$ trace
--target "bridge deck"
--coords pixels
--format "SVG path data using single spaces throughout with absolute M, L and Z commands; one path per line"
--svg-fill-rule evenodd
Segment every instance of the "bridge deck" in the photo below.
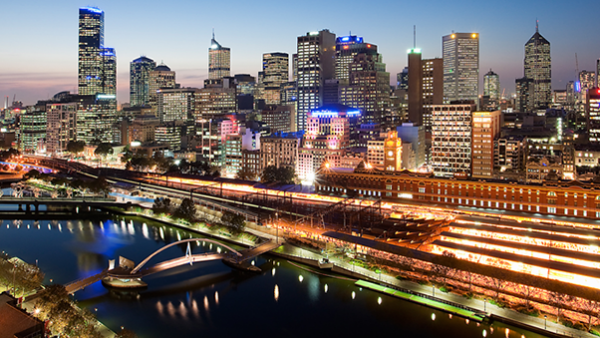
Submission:
M 242 251 L 242 257 L 237 258 L 238 262 L 242 262 L 248 260 L 265 253 L 275 249 L 276 248 L 282 245 L 283 243 L 271 241 L 260 245 L 260 246 L 246 250 Z
M 82 289 L 102 279 L 107 276 L 108 272 L 107 268 L 101 272 L 95 275 L 82 279 L 75 281 L 65 285 L 65 290 L 66 288 L 67 293 L 73 293 Z
M 206 261 L 217 260 L 223 259 L 225 255 L 223 254 L 207 253 L 202 254 L 198 254 L 187 257 L 185 256 L 177 258 L 167 261 L 159 263 L 151 267 L 145 269 L 141 271 L 142 276 L 145 276 L 187 264 Z

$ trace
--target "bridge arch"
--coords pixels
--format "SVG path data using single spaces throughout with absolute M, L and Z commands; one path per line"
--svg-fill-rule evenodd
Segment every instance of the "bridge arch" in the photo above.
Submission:
M 199 241 L 212 243 L 226 248 L 234 253 L 238 256 L 242 256 L 242 254 L 236 250 L 223 243 L 215 241 L 216 240 L 197 238 L 192 238 L 190 239 L 186 239 L 171 243 L 157 250 L 137 265 L 131 272 L 131 274 L 135 274 L 149 261 L 155 256 L 161 252 L 169 248 L 183 243 L 190 242 L 197 242 Z

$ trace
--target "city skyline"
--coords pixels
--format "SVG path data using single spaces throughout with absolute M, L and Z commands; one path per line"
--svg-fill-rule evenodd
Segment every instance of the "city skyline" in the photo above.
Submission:
M 515 79 L 523 77 L 524 44 L 535 31 L 535 18 L 540 21 L 540 33 L 552 43 L 552 89 L 564 89 L 569 80 L 575 80 L 575 53 L 579 53 L 579 70 L 594 70 L 596 60 L 600 55 L 600 47 L 572 37 L 582 31 L 593 31 L 592 9 L 577 14 L 580 26 L 561 19 L 575 16 L 574 9 L 565 9 L 538 1 L 520 5 L 520 11 L 511 10 L 517 2 L 509 1 L 504 8 L 473 6 L 465 2 L 458 6 L 435 1 L 427 6 L 408 4 L 404 7 L 384 1 L 373 5 L 373 9 L 390 8 L 378 14 L 378 21 L 385 24 L 374 25 L 351 6 L 340 7 L 335 3 L 328 4 L 317 14 L 305 9 L 299 9 L 296 17 L 275 30 L 269 22 L 258 22 L 249 26 L 241 20 L 274 12 L 268 4 L 243 4 L 231 7 L 231 20 L 240 20 L 239 25 L 223 24 L 221 15 L 197 21 L 198 11 L 209 12 L 214 10 L 211 4 L 201 6 L 190 2 L 178 2 L 184 6 L 172 6 L 157 10 L 158 3 L 139 8 L 126 4 L 101 1 L 94 4 L 105 12 L 105 43 L 119 51 L 117 62 L 117 90 L 119 103 L 129 102 L 129 63 L 143 54 L 159 63 L 163 61 L 178 74 L 178 81 L 182 86 L 201 88 L 204 79 L 208 77 L 208 58 L 207 54 L 213 27 L 218 41 L 231 49 L 231 74 L 249 74 L 256 77 L 261 68 L 262 54 L 272 52 L 295 53 L 297 37 L 312 31 L 328 29 L 338 36 L 357 35 L 377 45 L 394 83 L 396 74 L 407 65 L 406 49 L 413 47 L 412 25 L 417 25 L 417 47 L 422 49 L 424 58 L 441 57 L 442 36 L 455 32 L 475 32 L 480 34 L 480 82 L 485 71 L 491 68 L 500 76 L 501 88 L 510 94 L 515 90 Z M 70 1 L 55 5 L 33 1 L 27 7 L 28 19 L 26 24 L 17 16 L 7 16 L 7 26 L 21 28 L 12 34 L 10 47 L 0 52 L 6 70 L 0 73 L 0 94 L 31 104 L 65 90 L 77 92 L 77 11 L 87 4 Z M 156 23 L 172 17 L 177 24 L 153 31 Z M 15 13 L 25 10 L 24 4 L 9 3 L 5 11 Z M 490 20 L 490 17 L 507 17 L 511 20 Z M 235 26 L 247 25 L 242 34 Z M 394 21 L 398 18 L 411 17 L 410 21 Z M 55 52 L 43 54 L 36 51 L 47 49 Z M 337 12 L 335 20 L 327 13 Z M 464 15 L 474 18 L 465 23 Z

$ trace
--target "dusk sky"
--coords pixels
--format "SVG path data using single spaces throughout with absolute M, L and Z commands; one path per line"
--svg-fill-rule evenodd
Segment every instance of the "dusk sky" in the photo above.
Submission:
M 118 67 L 118 99 L 121 104 L 129 101 L 129 62 L 143 54 L 158 63 L 162 61 L 177 73 L 177 82 L 186 87 L 201 87 L 207 75 L 208 53 L 212 28 L 220 44 L 231 49 L 232 61 L 231 74 L 247 73 L 256 76 L 260 69 L 263 53 L 278 52 L 295 53 L 297 36 L 327 28 L 338 36 L 352 34 L 364 37 L 365 41 L 378 45 L 393 84 L 398 72 L 407 65 L 406 51 L 413 46 L 413 25 L 417 25 L 417 47 L 422 48 L 424 58 L 441 57 L 442 36 L 455 32 L 480 32 L 480 80 L 490 68 L 499 74 L 502 88 L 508 93 L 514 92 L 514 80 L 523 76 L 524 43 L 535 33 L 535 19 L 539 20 L 540 32 L 551 44 L 553 89 L 564 89 L 567 82 L 574 79 L 576 71 L 575 52 L 578 56 L 580 70 L 594 71 L 596 59 L 600 58 L 600 43 L 595 34 L 599 27 L 597 15 L 600 9 L 600 1 L 590 1 L 577 6 L 564 2 L 535 0 L 494 2 L 482 1 L 321 1 L 309 0 L 294 2 L 266 0 L 260 1 L 101 1 L 88 3 L 79 1 L 44 1 L 22 0 L 2 2 L 2 46 L 0 50 L 0 95 L 14 97 L 28 105 L 64 90 L 77 91 L 78 8 L 84 6 L 95 6 L 105 11 L 105 46 L 116 48 Z

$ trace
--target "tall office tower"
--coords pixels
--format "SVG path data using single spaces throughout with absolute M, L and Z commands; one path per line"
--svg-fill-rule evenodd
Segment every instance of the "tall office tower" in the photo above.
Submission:
M 433 105 L 438 105 L 443 103 L 443 59 L 439 58 L 435 58 L 431 59 L 425 59 L 421 60 L 422 70 L 422 76 L 423 116 L 423 125 L 430 141 L 431 123 L 431 111 Z
M 349 81 L 349 65 L 354 61 L 354 57 L 358 54 L 377 55 L 377 46 L 375 45 L 364 42 L 362 37 L 352 36 L 345 36 L 336 38 L 335 55 L 335 73 L 336 79 L 340 81 L 340 85 L 347 85 Z
M 177 121 L 182 121 L 187 122 L 194 121 L 194 117 L 197 116 L 195 98 L 200 89 L 192 88 L 178 88 L 176 89 L 160 89 L 158 92 L 158 107 L 157 111 L 161 123 Z
M 444 100 L 447 104 L 452 101 L 463 100 L 474 100 L 476 103 L 479 92 L 479 34 L 475 33 L 453 33 L 443 37 L 442 53 L 443 57 L 444 95 Z
M 340 95 L 339 100 L 341 104 L 351 107 L 360 109 L 363 123 L 369 123 L 380 124 L 384 122 L 385 113 L 390 105 L 390 93 L 389 89 L 390 77 L 389 73 L 385 71 L 386 65 L 382 62 L 382 58 L 380 54 L 370 55 L 371 54 L 360 53 L 355 56 L 353 62 L 349 64 L 349 82 L 347 86 L 340 86 Z
M 483 84 L 484 87 L 483 92 L 483 96 L 488 96 L 490 100 L 500 100 L 500 85 L 499 76 L 490 69 L 490 71 L 484 75 Z
M 595 86 L 596 88 L 600 87 L 598 85 L 599 79 L 598 81 L 600 74 L 600 60 L 599 58 L 596 62 L 596 81 Z
M 296 53 L 292 55 L 292 81 L 296 82 L 297 80 L 298 62 L 298 54 Z
M 418 126 L 423 125 L 423 74 L 421 60 L 421 49 L 413 48 L 408 51 L 408 121 Z
M 589 95 L 587 97 L 586 107 L 587 121 L 587 129 L 589 137 L 589 142 L 596 145 L 600 144 L 600 88 L 593 88 L 589 91 Z
M 222 47 L 215 39 L 214 32 L 209 49 L 209 79 L 218 79 L 230 76 L 230 48 Z
M 266 104 L 280 104 L 280 85 L 289 81 L 289 55 L 286 53 L 269 53 L 263 54 L 263 68 L 264 76 L 262 80 L 262 84 L 264 87 L 263 97 Z
M 492 178 L 494 166 L 494 140 L 500 135 L 501 127 L 501 111 L 498 110 L 494 111 L 473 112 L 472 125 L 472 177 L 483 178 Z
M 407 90 L 408 88 L 408 67 L 405 67 L 401 73 L 397 73 L 397 89 L 402 89 Z
M 539 32 L 538 26 L 536 23 L 536 33 L 529 39 L 525 45 L 524 72 L 524 76 L 533 80 L 533 104 L 535 109 L 544 109 L 549 107 L 551 102 L 551 65 L 550 44 Z
M 196 93 L 197 115 L 195 116 L 195 120 L 208 119 L 214 118 L 214 115 L 235 114 L 237 110 L 236 101 L 236 86 L 234 78 L 227 77 L 217 80 L 205 80 L 205 86 Z
M 83 7 L 79 9 L 79 36 L 78 59 L 78 91 L 80 95 L 112 94 L 116 94 L 116 58 L 114 49 L 104 47 L 104 12 L 98 8 L 90 7 Z
M 172 89 L 177 87 L 176 80 L 176 73 L 167 66 L 162 63 L 149 73 L 149 85 L 148 104 L 151 106 L 153 114 L 158 117 L 157 112 L 158 102 L 157 98 L 159 89 Z
M 298 53 L 297 70 L 298 105 L 297 114 L 297 126 L 298 130 L 305 130 L 308 112 L 321 106 L 323 101 L 323 95 L 322 88 L 324 81 L 335 77 L 335 35 L 327 30 L 323 30 L 318 32 L 310 32 L 303 36 L 298 37 L 297 42 L 297 55 Z
M 141 56 L 130 63 L 130 107 L 145 106 L 149 104 L 149 94 L 150 90 L 149 86 L 150 82 L 150 72 L 156 68 L 156 62 L 144 56 Z
M 518 111 L 523 113 L 530 112 L 534 109 L 534 103 L 533 99 L 534 95 L 534 84 L 532 79 L 526 77 L 515 80 L 516 84 L 516 94 L 515 109 Z
M 475 104 L 447 104 L 445 105 L 435 105 L 432 109 L 432 140 L 431 165 L 435 176 L 448 177 L 452 177 L 456 174 L 469 176 L 471 169 L 471 140 L 472 124 L 471 126 L 472 113 L 475 109 Z

